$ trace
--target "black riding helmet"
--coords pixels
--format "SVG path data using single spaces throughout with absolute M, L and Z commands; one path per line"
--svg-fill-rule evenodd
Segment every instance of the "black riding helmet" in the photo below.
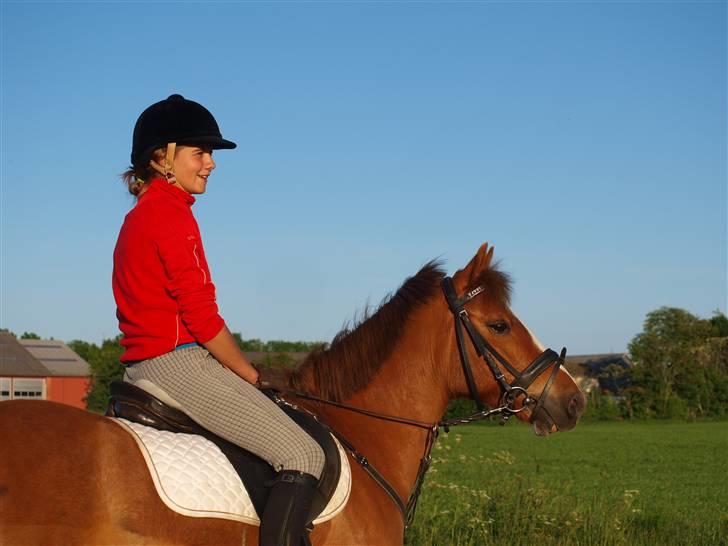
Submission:
M 131 161 L 135 167 L 141 167 L 147 164 L 151 158 L 153 151 L 170 143 L 185 144 L 208 145 L 213 149 L 232 149 L 237 147 L 235 143 L 222 138 L 217 122 L 209 111 L 199 103 L 189 100 L 178 94 L 173 94 L 166 99 L 156 103 L 147 108 L 139 117 L 134 128 Z

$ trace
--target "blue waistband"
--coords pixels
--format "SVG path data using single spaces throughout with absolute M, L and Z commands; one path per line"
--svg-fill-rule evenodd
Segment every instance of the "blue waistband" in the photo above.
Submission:
M 187 348 L 196 347 L 200 346 L 199 345 L 199 344 L 195 342 L 189 342 L 191 343 L 187 343 L 181 344 L 176 346 L 174 350 L 179 350 Z

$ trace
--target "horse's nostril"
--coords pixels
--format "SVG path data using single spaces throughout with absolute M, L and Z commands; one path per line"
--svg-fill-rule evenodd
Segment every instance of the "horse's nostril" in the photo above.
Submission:
M 575 398 L 573 397 L 572 397 L 568 405 L 567 412 L 569 416 L 569 417 L 574 418 L 576 415 L 577 410 L 576 406 L 577 402 Z
M 584 409 L 585 405 L 585 396 L 580 392 L 573 395 L 568 404 L 567 411 L 569 417 L 574 418 L 580 415 Z

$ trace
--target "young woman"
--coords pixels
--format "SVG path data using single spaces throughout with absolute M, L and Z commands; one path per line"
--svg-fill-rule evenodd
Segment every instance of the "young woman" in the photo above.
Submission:
M 160 388 L 199 424 L 267 461 L 278 471 L 261 524 L 261 546 L 300 544 L 312 498 L 324 464 L 324 455 L 318 444 L 255 387 L 259 374 L 243 355 L 218 311 L 215 292 L 196 220 L 191 212 L 196 196 L 204 193 L 215 166 L 212 150 L 236 148 L 236 144 L 223 138 L 212 114 L 201 105 L 176 94 L 145 109 L 134 127 L 130 169 L 123 175 L 130 191 L 137 199 L 134 208 L 126 215 L 114 252 L 113 288 L 125 351 L 121 359 L 127 367 L 125 379 L 135 382 L 145 379 Z

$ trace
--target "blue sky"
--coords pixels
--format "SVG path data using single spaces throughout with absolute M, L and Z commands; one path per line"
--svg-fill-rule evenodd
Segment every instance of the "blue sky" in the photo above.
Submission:
M 133 201 L 117 177 L 128 165 L 133 125 L 142 109 L 174 92 L 205 104 L 217 118 L 224 136 L 239 143 L 238 150 L 217 152 L 218 167 L 194 209 L 202 231 L 222 313 L 231 328 L 247 338 L 328 340 L 367 303 L 376 304 L 430 258 L 442 257 L 451 273 L 466 263 L 484 240 L 494 244 L 502 265 L 515 279 L 514 310 L 548 346 L 568 345 L 571 353 L 620 352 L 640 329 L 647 312 L 668 304 L 705 317 L 726 308 L 726 2 L 347 2 L 185 2 L 2 2 L 0 260 L 0 326 L 50 337 L 96 341 L 118 334 L 110 283 L 112 250 L 120 226 Z

